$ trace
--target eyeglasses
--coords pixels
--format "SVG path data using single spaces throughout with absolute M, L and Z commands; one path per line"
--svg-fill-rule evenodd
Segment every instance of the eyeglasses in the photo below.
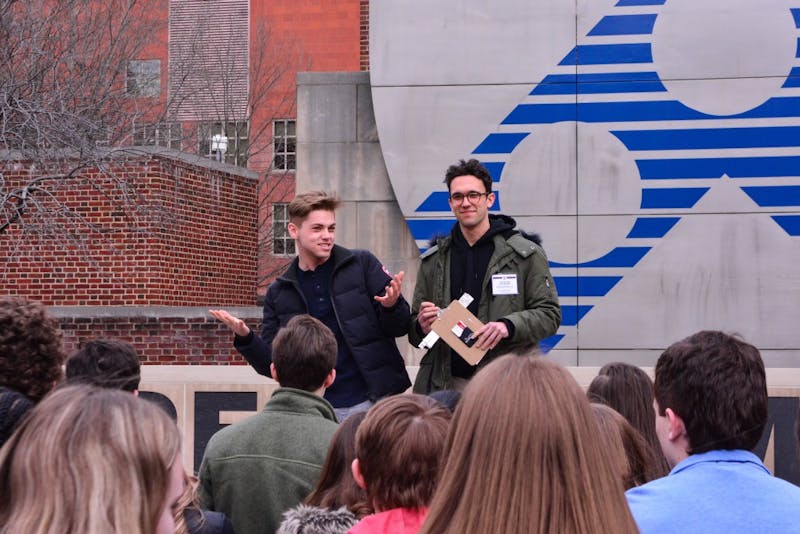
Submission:
M 487 196 L 492 192 L 483 192 L 471 191 L 465 194 L 461 193 L 455 193 L 451 194 L 449 198 L 452 202 L 456 203 L 460 203 L 466 198 L 472 203 L 477 203 L 482 196 Z

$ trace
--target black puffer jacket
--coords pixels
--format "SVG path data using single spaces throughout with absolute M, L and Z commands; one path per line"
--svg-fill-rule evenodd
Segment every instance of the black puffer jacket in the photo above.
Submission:
M 410 321 L 409 305 L 402 296 L 393 308 L 387 309 L 374 300 L 374 296 L 383 294 L 391 278 L 376 257 L 367 250 L 350 250 L 335 244 L 332 254 L 334 265 L 331 283 L 332 303 L 341 332 L 368 387 L 367 396 L 373 400 L 389 395 L 403 392 L 411 385 L 405 366 L 394 339 L 407 334 Z M 260 374 L 270 376 L 271 344 L 279 328 L 285 326 L 292 317 L 309 311 L 298 281 L 298 258 L 294 259 L 285 273 L 269 286 L 265 299 L 261 337 L 253 335 L 235 339 L 235 347 Z

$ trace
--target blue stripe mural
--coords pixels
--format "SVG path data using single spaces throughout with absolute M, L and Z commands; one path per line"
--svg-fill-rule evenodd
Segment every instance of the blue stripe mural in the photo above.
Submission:
M 559 123 L 594 124 L 607 129 L 630 154 L 640 177 L 640 212 L 630 214 L 630 225 L 622 242 L 594 258 L 572 262 L 551 261 L 551 267 L 562 302 L 563 321 L 559 334 L 541 342 L 545 350 L 558 346 L 566 334 L 578 328 L 582 319 L 602 306 L 602 298 L 612 291 L 681 220 L 723 178 L 731 179 L 755 208 L 800 211 L 800 93 L 800 5 L 791 8 L 787 14 L 798 31 L 794 66 L 782 75 L 780 92 L 745 111 L 722 117 L 694 109 L 670 94 L 654 63 L 652 37 L 664 0 L 619 0 L 613 8 L 616 12 L 603 15 L 591 28 L 505 116 L 498 117 L 496 131 L 484 132 L 471 154 L 486 160 L 494 182 L 501 185 L 511 157 L 526 139 L 536 139 L 538 128 Z M 408 219 L 411 232 L 423 249 L 430 235 L 449 233 L 454 220 L 450 215 L 446 191 L 433 191 L 416 209 L 417 218 Z M 768 218 L 790 237 L 800 236 L 800 213 L 771 213 Z M 497 199 L 492 210 L 502 211 L 503 199 Z

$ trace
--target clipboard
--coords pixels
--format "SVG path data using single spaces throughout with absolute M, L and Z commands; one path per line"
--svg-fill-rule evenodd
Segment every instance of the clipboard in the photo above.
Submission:
M 477 365 L 488 350 L 477 349 L 474 344 L 477 340 L 473 336 L 484 324 L 475 316 L 458 300 L 454 300 L 448 306 L 432 324 L 431 329 L 466 361 L 472 365 Z

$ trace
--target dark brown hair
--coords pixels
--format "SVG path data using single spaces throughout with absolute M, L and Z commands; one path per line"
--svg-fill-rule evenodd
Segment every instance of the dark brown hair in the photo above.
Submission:
M 334 212 L 340 206 L 340 200 L 334 195 L 321 191 L 312 191 L 298 194 L 289 204 L 288 211 L 290 222 L 298 226 L 300 226 L 307 216 L 313 211 L 321 210 Z
M 450 191 L 451 182 L 456 178 L 462 176 L 474 176 L 480 180 L 483 184 L 487 193 L 492 192 L 492 179 L 490 173 L 482 163 L 476 159 L 464 160 L 463 159 L 447 168 L 445 176 L 445 183 Z
M 613 458 L 613 463 L 620 475 L 626 490 L 643 484 L 662 476 L 653 451 L 650 445 L 638 431 L 620 414 L 608 405 L 597 403 L 592 403 L 592 410 L 599 427 L 601 440 L 604 442 L 604 446 Z
M 438 476 L 440 462 L 451 415 L 448 409 L 441 404 L 426 396 L 414 394 L 404 394 L 383 399 L 369 410 L 356 435 L 356 453 L 365 483 L 367 496 L 373 508 L 377 511 L 399 508 L 419 508 L 427 506 L 432 498 Z
M 272 357 L 277 373 L 277 379 L 282 387 L 289 387 L 309 391 L 314 391 L 321 387 L 325 379 L 336 364 L 337 356 L 337 341 L 330 329 L 317 319 L 307 314 L 294 316 L 284 327 L 279 330 L 273 341 L 272 348 Z
M 63 378 L 61 367 L 65 356 L 61 344 L 62 334 L 57 321 L 48 314 L 45 307 L 41 304 L 22 297 L 4 296 L 0 298 L 0 384 L 18 392 L 37 402 L 49 392 L 57 382 Z
M 355 457 L 355 438 L 357 429 L 363 421 L 367 412 L 363 411 L 349 416 L 340 425 L 333 437 L 326 456 L 319 479 L 313 491 L 305 500 L 305 504 L 334 510 L 344 506 L 359 519 L 373 512 L 368 504 L 365 491 L 356 484 L 351 471 L 351 465 Z
M 648 443 L 655 456 L 657 478 L 668 474 L 670 470 L 668 463 L 662 451 L 655 429 L 655 420 L 653 382 L 649 376 L 639 367 L 624 362 L 614 362 L 604 365 L 600 370 L 598 376 L 593 379 L 588 389 L 588 394 L 590 401 L 606 404 L 623 416 L 645 439 Z
M 509 534 L 564 532 L 577 533 L 611 532 L 624 533 L 637 531 L 624 496 L 623 484 L 598 436 L 598 429 L 585 394 L 571 375 L 558 364 L 538 357 L 505 355 L 494 360 L 476 374 L 467 385 L 453 419 L 444 452 L 446 460 L 422 533 L 429 533 L 501 532 Z
M 668 407 L 682 419 L 686 429 L 691 455 L 719 449 L 737 449 L 752 450 L 762 436 L 767 420 L 768 398 L 764 365 L 758 349 L 735 336 L 718 331 L 700 331 L 668 347 L 660 357 L 656 365 L 654 391 L 661 416 Z
M 138 389 L 140 381 L 140 366 L 139 357 L 133 346 L 121 340 L 105 339 L 94 339 L 83 343 L 78 350 L 68 358 L 65 367 L 66 378 L 69 383 L 84 383 L 114 389 L 119 389 L 132 392 Z

